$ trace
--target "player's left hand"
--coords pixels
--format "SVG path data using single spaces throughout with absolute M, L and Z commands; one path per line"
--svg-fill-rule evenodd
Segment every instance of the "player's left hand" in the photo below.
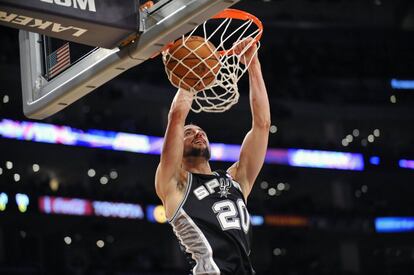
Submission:
M 251 62 L 255 62 L 256 59 L 257 61 L 257 45 L 253 38 L 249 37 L 241 41 L 237 44 L 235 46 L 234 51 L 237 55 L 241 54 L 240 57 L 240 62 L 245 65 L 247 64 L 251 64 Z

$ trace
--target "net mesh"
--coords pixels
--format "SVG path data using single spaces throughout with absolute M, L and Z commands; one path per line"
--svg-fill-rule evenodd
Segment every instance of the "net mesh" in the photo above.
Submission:
M 239 99 L 238 82 L 247 70 L 250 64 L 251 60 L 244 60 L 244 54 L 253 44 L 257 42 L 257 49 L 254 55 L 256 55 L 260 45 L 258 41 L 263 29 L 258 27 L 252 19 L 219 18 L 208 20 L 189 33 L 181 37 L 183 46 L 189 53 L 179 59 L 174 56 L 174 51 L 166 50 L 162 52 L 163 60 L 168 78 L 175 87 L 187 90 L 194 94 L 194 98 L 191 110 L 197 113 L 202 111 L 207 112 L 223 112 L 231 108 Z M 203 42 L 195 48 L 191 48 L 185 44 L 194 36 L 203 37 Z M 247 38 L 253 38 L 245 48 L 240 53 L 236 54 L 234 48 Z M 187 72 L 182 76 L 176 75 L 174 69 L 178 66 L 184 66 Z M 189 56 L 196 56 L 197 61 L 189 66 L 182 61 Z M 200 48 L 207 46 L 211 53 L 207 56 L 202 57 L 198 52 Z M 176 65 L 172 68 L 167 68 L 167 64 L 171 64 L 172 60 Z M 200 73 L 200 66 L 206 70 Z M 210 63 L 213 58 L 213 64 Z

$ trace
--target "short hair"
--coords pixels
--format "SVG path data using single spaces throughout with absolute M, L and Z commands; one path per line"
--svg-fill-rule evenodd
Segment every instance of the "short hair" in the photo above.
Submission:
M 194 123 L 190 122 L 190 123 L 184 125 L 184 128 L 188 126 L 194 126 L 198 127 L 204 131 L 204 129 L 203 129 L 198 125 Z

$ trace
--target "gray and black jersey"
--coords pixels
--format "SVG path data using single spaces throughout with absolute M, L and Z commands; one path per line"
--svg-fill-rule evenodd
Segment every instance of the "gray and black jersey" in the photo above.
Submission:
M 183 249 L 187 255 L 191 265 L 193 274 L 254 274 L 249 257 L 250 252 L 251 232 L 250 218 L 240 185 L 236 182 L 224 171 L 217 171 L 211 175 L 188 173 L 188 180 L 183 200 L 173 216 L 169 221 Z

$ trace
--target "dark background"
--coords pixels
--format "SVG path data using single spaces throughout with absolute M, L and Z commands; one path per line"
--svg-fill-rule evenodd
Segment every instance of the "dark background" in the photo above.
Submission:
M 411 274 L 414 267 L 414 233 L 379 234 L 375 232 L 373 221 L 377 216 L 414 216 L 413 187 L 414 172 L 397 167 L 400 158 L 414 159 L 414 90 L 392 90 L 390 83 L 391 78 L 414 79 L 414 3 L 409 0 L 245 0 L 233 7 L 248 11 L 261 19 L 265 27 L 260 56 L 271 105 L 272 122 L 277 128 L 276 133 L 270 133 L 269 148 L 299 148 L 363 153 L 366 165 L 363 172 L 291 167 L 265 164 L 249 199 L 249 212 L 260 215 L 297 215 L 309 218 L 310 224 L 304 227 L 282 227 L 266 225 L 254 228 L 254 243 L 251 257 L 258 274 Z M 169 225 L 127 220 L 43 215 L 33 211 L 24 215 L 12 210 L 0 213 L 0 274 L 186 274 L 188 270 Z M 11 193 L 24 192 L 33 196 L 51 195 L 148 204 L 159 204 L 154 188 L 154 172 L 160 156 L 147 155 L 0 139 L 0 190 Z M 168 82 L 161 60 L 156 58 L 126 72 L 43 122 L 83 129 L 98 129 L 159 136 L 163 136 L 168 112 L 175 90 Z M 29 121 L 22 113 L 18 40 L 18 31 L 0 26 L 0 99 L 7 95 L 10 101 L 0 100 L 0 118 Z M 189 120 L 204 128 L 212 142 L 240 144 L 251 123 L 246 78 L 240 82 L 240 103 L 223 114 L 191 114 Z M 120 176 L 105 185 L 99 184 L 99 177 L 115 169 Z M 286 182 L 290 188 L 270 197 L 268 190 Z M 357 128 L 360 133 L 347 147 L 342 144 L 343 139 Z M 213 169 L 227 168 L 232 163 L 212 162 Z M 52 177 L 59 181 L 58 191 L 52 191 L 49 184 Z M 376 128 L 381 133 L 373 142 L 366 141 Z M 370 156 L 380 156 L 379 166 L 369 164 Z M 89 178 L 86 173 L 90 167 L 97 171 L 96 178 Z M 38 163 L 42 169 L 36 175 L 31 169 L 33 163 Z M 100 249 L 95 244 L 98 239 L 106 240 L 106 246 Z M 63 237 L 72 236 L 72 245 L 66 245 Z M 21 181 L 14 182 L 13 173 L 21 173 Z M 14 163 L 11 171 L 5 168 L 6 160 Z

